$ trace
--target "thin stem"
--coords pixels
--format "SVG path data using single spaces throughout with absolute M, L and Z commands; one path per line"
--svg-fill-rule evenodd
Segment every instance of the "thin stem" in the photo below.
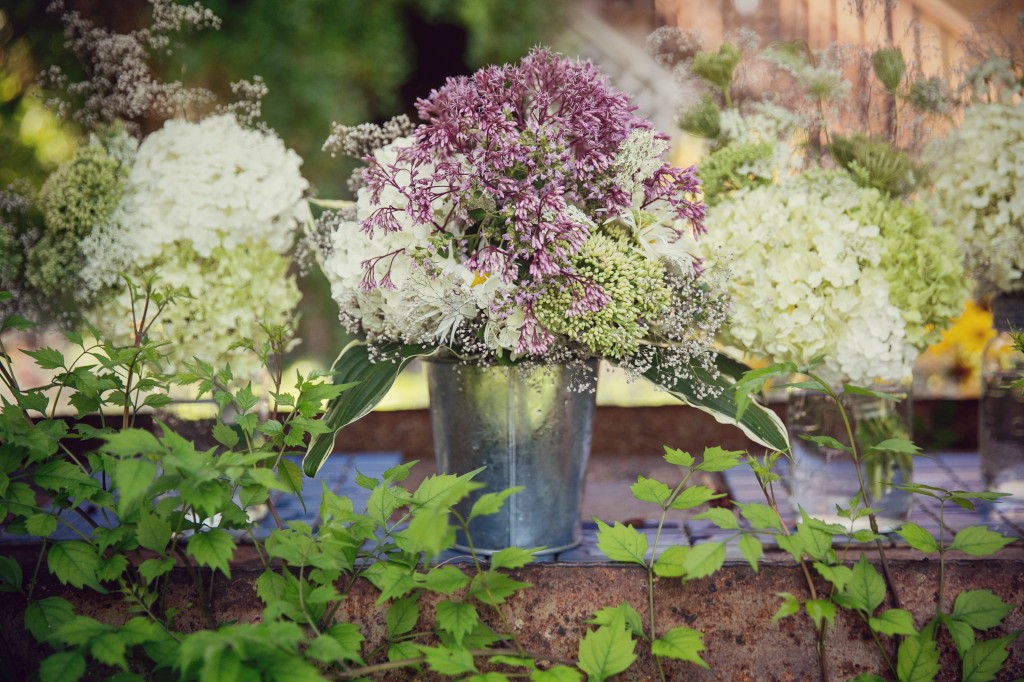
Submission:
M 944 512 L 946 499 L 940 500 L 938 549 L 939 555 L 939 580 L 938 593 L 936 603 L 936 620 L 942 615 L 944 598 L 945 580 L 945 556 L 944 533 Z

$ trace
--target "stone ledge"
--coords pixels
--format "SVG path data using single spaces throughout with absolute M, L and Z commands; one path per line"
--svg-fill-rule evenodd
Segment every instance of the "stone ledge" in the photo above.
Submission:
M 683 584 L 676 580 L 659 580 L 655 587 L 656 619 L 661 632 L 680 624 L 703 631 L 708 671 L 690 664 L 670 663 L 668 679 L 707 680 L 809 680 L 818 679 L 814 631 L 806 617 L 787 618 L 773 625 L 771 618 L 779 606 L 778 592 L 807 595 L 801 574 L 784 556 L 773 552 L 755 574 L 747 564 L 729 563 L 715 575 Z M 534 586 L 506 602 L 505 612 L 527 650 L 559 658 L 573 659 L 593 611 L 627 601 L 646 615 L 646 573 L 637 566 L 555 563 L 528 566 L 510 573 Z M 952 558 L 946 563 L 947 596 L 968 589 L 990 589 L 1010 604 L 1024 604 L 1024 547 L 1015 544 L 991 559 Z M 867 629 L 853 616 L 840 615 L 826 642 L 832 680 L 847 680 L 860 673 L 884 673 Z M 919 626 L 934 612 L 939 566 L 935 560 L 909 558 L 911 553 L 895 549 L 889 556 L 904 608 L 912 612 Z M 0 637 L 7 650 L 2 653 L 9 679 L 26 679 L 47 651 L 21 629 L 25 603 L 19 594 L 0 594 Z M 236 565 L 230 581 L 218 575 L 214 584 L 214 612 L 219 621 L 254 622 L 260 620 L 262 607 L 253 587 L 260 570 Z M 338 618 L 361 625 L 368 650 L 384 641 L 384 608 L 373 605 L 378 592 L 361 580 L 344 603 Z M 110 623 L 123 622 L 128 616 L 123 605 L 107 596 L 66 588 L 47 576 L 38 585 L 36 597 L 63 596 L 72 600 L 79 612 Z M 183 609 L 177 617 L 177 627 L 187 633 L 203 627 L 199 611 L 190 602 L 190 587 L 184 572 L 175 572 L 167 604 Z M 939 680 L 961 679 L 949 637 L 940 637 L 943 668 Z M 1013 643 L 1004 674 L 1006 680 L 1024 674 L 1024 640 Z M 640 659 L 623 679 L 638 680 L 656 679 L 653 661 L 639 646 Z M 1012 610 L 999 630 L 986 633 L 986 639 L 1024 628 L 1024 610 Z M 379 679 L 400 680 L 431 679 L 415 674 L 394 674 Z M 426 598 L 423 614 L 430 615 L 433 598 Z M 27 559 L 27 546 L 18 550 L 19 559 Z

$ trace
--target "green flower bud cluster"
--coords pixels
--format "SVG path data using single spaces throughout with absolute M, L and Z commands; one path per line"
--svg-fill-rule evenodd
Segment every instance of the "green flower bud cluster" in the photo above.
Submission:
M 577 276 L 600 287 L 610 300 L 602 309 L 570 315 L 570 306 L 583 295 L 583 285 L 578 282 L 568 282 L 560 289 L 551 288 L 540 296 L 535 308 L 538 319 L 547 329 L 582 344 L 595 355 L 618 358 L 634 355 L 649 329 L 649 322 L 666 313 L 671 302 L 671 291 L 665 280 L 664 266 L 658 261 L 645 257 L 629 232 L 621 227 L 606 227 L 591 235 L 572 260 Z
M 122 198 L 127 171 L 121 163 L 109 156 L 100 145 L 89 145 L 79 149 L 71 160 L 57 168 L 48 178 L 41 189 L 38 202 L 46 229 L 42 237 L 32 246 L 28 256 L 28 283 L 45 296 L 67 295 L 77 289 L 77 277 L 83 264 L 79 243 L 98 225 L 108 220 Z
M 714 205 L 732 191 L 746 187 L 754 187 L 770 183 L 772 179 L 758 176 L 744 169 L 760 162 L 768 162 L 773 156 L 773 146 L 765 141 L 761 143 L 743 143 L 726 145 L 710 154 L 699 166 L 698 174 L 701 180 L 706 205 Z
M 851 137 L 834 136 L 828 150 L 837 164 L 850 172 L 854 180 L 863 187 L 872 187 L 897 197 L 906 196 L 915 190 L 920 181 L 919 172 L 908 155 L 894 147 L 886 141 L 857 134 Z

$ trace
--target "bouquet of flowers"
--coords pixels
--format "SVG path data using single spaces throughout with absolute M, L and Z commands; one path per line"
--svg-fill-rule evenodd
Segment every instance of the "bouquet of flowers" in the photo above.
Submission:
M 195 358 L 216 363 L 231 361 L 236 376 L 246 376 L 260 368 L 257 356 L 237 347 L 243 338 L 259 343 L 269 329 L 289 325 L 299 296 L 290 254 L 307 208 L 303 196 L 308 184 L 300 173 L 301 159 L 272 132 L 250 126 L 258 110 L 258 99 L 265 91 L 258 81 L 235 88 L 252 99 L 211 110 L 212 94 L 152 80 L 147 63 L 148 49 L 165 47 L 166 31 L 187 25 L 216 25 L 214 18 L 202 8 L 154 0 L 154 26 L 125 35 L 97 28 L 73 11 L 62 14 L 70 48 L 89 66 L 90 80 L 68 84 L 59 72 L 46 74 L 74 102 L 59 104 L 92 134 L 70 160 L 52 172 L 37 197 L 41 220 L 28 241 L 23 278 L 37 301 L 59 302 L 81 312 L 107 338 L 132 346 L 144 332 L 169 346 L 167 371 L 176 371 Z M 155 131 L 142 137 L 138 119 L 190 112 L 193 119 L 171 118 Z
M 994 58 L 972 71 L 986 93 L 994 85 L 990 96 L 979 97 L 967 107 L 961 125 L 929 150 L 934 163 L 933 190 L 927 200 L 935 221 L 949 228 L 956 235 L 965 255 L 967 266 L 976 279 L 980 293 L 1024 294 L 1024 192 L 1019 190 L 1024 180 L 1024 102 L 1021 98 L 1021 82 L 1011 61 Z
M 673 168 L 662 160 L 668 141 L 639 116 L 624 94 L 613 91 L 593 65 L 570 60 L 538 48 L 516 65 L 486 67 L 470 77 L 453 78 L 418 104 L 419 126 L 399 119 L 384 127 L 336 128 L 326 147 L 365 159 L 354 204 L 321 219 L 322 263 L 345 326 L 373 348 L 417 347 L 424 354 L 444 349 L 470 362 L 572 362 L 590 358 L 605 358 L 665 386 L 687 401 L 728 416 L 732 397 L 722 394 L 711 345 L 728 305 L 694 254 L 705 216 L 694 169 Z M 757 438 L 766 443 L 781 432 L 764 412 L 755 412 Z M 311 451 L 305 470 L 316 471 L 323 453 Z M 331 424 L 338 429 L 362 411 L 363 405 Z M 402 367 L 398 362 L 381 371 L 395 375 Z M 356 400 L 349 391 L 339 401 Z
M 910 75 L 899 50 L 885 47 L 864 55 L 838 45 L 817 53 L 800 44 L 774 46 L 760 54 L 759 75 L 767 68 L 785 88 L 788 107 L 752 91 L 736 69 L 757 44 L 756 37 L 746 34 L 715 52 L 696 51 L 687 61 L 677 57 L 685 36 L 661 36 L 653 41 L 665 62 L 674 56 L 691 77 L 706 83 L 708 94 L 684 113 L 681 122 L 687 129 L 711 139 L 711 153 L 701 168 L 709 192 L 708 233 L 698 251 L 710 263 L 730 270 L 729 289 L 735 301 L 730 322 L 719 339 L 742 356 L 806 366 L 824 356 L 823 378 L 836 385 L 849 382 L 867 385 L 877 380 L 897 383 L 908 377 L 918 351 L 934 342 L 963 305 L 966 292 L 960 255 L 951 233 L 934 225 L 921 205 L 908 198 L 925 176 L 901 142 L 915 146 L 924 115 L 941 111 L 944 100 L 932 79 Z M 843 77 L 844 61 L 853 54 L 852 66 L 866 68 L 874 79 L 862 81 L 861 87 L 880 86 L 886 103 L 910 102 L 921 115 L 916 119 L 897 115 L 887 122 L 887 136 L 870 132 L 877 113 L 869 109 L 859 119 L 841 106 L 851 88 Z M 843 134 L 831 129 L 826 113 L 833 113 Z M 850 129 L 858 121 L 866 132 Z

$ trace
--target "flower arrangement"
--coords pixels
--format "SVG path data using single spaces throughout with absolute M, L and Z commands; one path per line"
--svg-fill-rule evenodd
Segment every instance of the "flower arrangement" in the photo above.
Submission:
M 255 355 L 238 346 L 241 338 L 260 343 L 271 329 L 289 325 L 299 296 L 290 254 L 307 208 L 303 196 L 308 185 L 300 172 L 301 159 L 270 130 L 252 127 L 264 89 L 259 82 L 235 85 L 241 101 L 212 109 L 213 94 L 153 80 L 146 61 L 151 51 L 167 48 L 167 33 L 188 26 L 216 26 L 216 17 L 198 5 L 185 7 L 166 0 L 153 0 L 153 26 L 120 35 L 95 26 L 75 12 L 63 12 L 68 47 L 89 66 L 90 79 L 72 84 L 61 73 L 47 70 L 45 79 L 65 97 L 51 104 L 92 133 L 71 159 L 55 170 L 38 193 L 38 223 L 27 231 L 27 256 L 18 271 L 13 265 L 4 269 L 4 286 L 15 290 L 19 275 L 25 282 L 23 299 L 80 312 L 101 334 L 115 342 L 133 346 L 144 332 L 169 345 L 165 370 L 174 372 L 196 358 L 209 362 L 231 362 L 236 376 L 245 377 L 259 369 Z M 138 121 L 174 114 L 147 136 Z
M 993 78 L 1003 81 L 991 97 L 976 100 L 967 107 L 961 124 L 945 139 L 937 142 L 929 151 L 934 164 L 933 191 L 927 199 L 935 221 L 946 226 L 956 234 L 965 254 L 967 266 L 977 281 L 979 294 L 1024 292 L 1024 194 L 1018 190 L 1024 179 L 1024 101 L 1020 97 L 1020 84 L 1014 75 L 1012 62 L 994 59 L 971 73 L 990 72 L 981 82 L 986 86 Z
M 613 90 L 593 65 L 571 60 L 538 48 L 517 64 L 484 68 L 469 77 L 453 78 L 416 105 L 422 123 L 414 127 L 406 120 L 396 120 L 384 128 L 339 126 L 325 147 L 365 159 L 355 203 L 320 220 L 322 262 L 345 327 L 375 348 L 391 344 L 420 347 L 425 353 L 443 349 L 471 362 L 571 362 L 601 357 L 670 387 L 686 386 L 686 400 L 699 404 L 722 393 L 711 346 L 728 304 L 695 254 L 705 214 L 694 169 L 673 168 L 662 160 L 668 141 L 641 118 L 624 95 Z
M 701 244 L 711 260 L 729 264 L 734 298 L 731 324 L 722 334 L 723 342 L 756 357 L 806 366 L 819 357 L 826 358 L 820 373 L 836 384 L 847 382 L 868 385 L 877 379 L 898 382 L 909 375 L 917 350 L 937 340 L 948 319 L 959 313 L 965 288 L 957 245 L 951 234 L 934 226 L 920 206 L 903 202 L 872 188 L 858 186 L 847 174 L 837 171 L 812 170 L 788 181 L 740 191 L 711 210 L 716 227 Z
M 837 46 L 814 52 L 802 44 L 777 45 L 757 54 L 757 37 L 746 34 L 715 52 L 696 51 L 688 61 L 680 59 L 665 35 L 652 41 L 666 62 L 675 59 L 690 76 L 703 82 L 709 93 L 683 113 L 682 126 L 710 139 L 710 153 L 700 169 L 707 191 L 709 235 L 699 243 L 700 254 L 711 264 L 728 269 L 734 305 L 730 322 L 719 339 L 742 356 L 806 366 L 824 356 L 821 376 L 836 385 L 849 382 L 868 385 L 877 380 L 898 383 L 910 377 L 912 363 L 919 350 L 938 340 L 942 331 L 962 309 L 966 293 L 961 260 L 953 235 L 934 224 L 922 206 L 908 198 L 923 182 L 924 174 L 900 141 L 913 148 L 922 117 L 939 112 L 944 98 L 920 95 L 934 82 L 916 73 L 912 78 L 899 50 L 888 48 L 854 56 L 853 65 L 867 68 L 877 84 L 897 112 L 886 123 L 887 136 L 871 132 L 877 113 L 869 109 L 859 120 L 841 106 L 852 90 L 842 73 L 851 50 Z M 773 83 L 786 83 L 786 106 L 751 91 L 751 84 L 738 75 L 741 62 L 759 74 L 776 74 Z M 910 102 L 921 117 L 900 116 L 898 102 Z

